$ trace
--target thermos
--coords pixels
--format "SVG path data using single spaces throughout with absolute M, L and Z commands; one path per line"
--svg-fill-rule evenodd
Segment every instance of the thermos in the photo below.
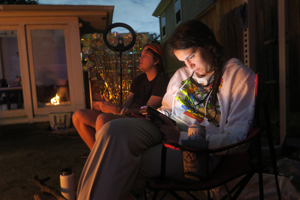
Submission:
M 71 169 L 70 168 L 66 168 L 61 171 L 60 178 L 61 193 L 66 199 L 71 200 L 75 200 L 75 191 L 74 178 L 74 174 L 73 174 Z

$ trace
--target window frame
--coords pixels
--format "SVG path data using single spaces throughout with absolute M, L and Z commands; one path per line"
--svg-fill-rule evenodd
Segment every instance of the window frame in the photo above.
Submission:
M 179 26 L 177 25 L 181 24 L 182 20 L 182 9 L 181 0 L 174 0 L 174 9 L 175 19 L 174 17 L 175 21 L 175 26 Z M 180 9 L 176 10 L 176 3 L 179 2 L 179 8 Z M 177 20 L 177 15 L 178 11 L 179 13 L 180 20 Z
M 161 16 L 160 20 L 161 28 L 161 37 L 164 38 L 167 36 L 166 25 L 166 16 L 164 12 Z M 163 18 L 164 20 L 164 26 L 163 23 Z

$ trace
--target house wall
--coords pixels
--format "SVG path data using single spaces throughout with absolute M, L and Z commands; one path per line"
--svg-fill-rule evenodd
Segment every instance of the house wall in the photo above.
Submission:
M 299 122 L 300 110 L 300 94 L 299 90 L 300 86 L 300 56 L 300 17 L 299 13 L 300 3 L 298 0 L 288 0 L 288 10 L 287 14 L 289 35 L 288 41 L 289 39 L 288 60 L 289 60 L 287 72 L 288 80 L 287 79 L 288 90 L 287 94 L 288 98 L 288 104 L 287 113 L 289 125 L 289 135 L 293 136 L 297 135 L 299 139 L 299 130 L 300 126 Z
M 104 30 L 112 21 L 113 6 L 85 6 L 31 5 L 0 5 L 0 30 L 4 31 L 11 30 L 16 31 L 17 35 L 18 52 L 12 48 L 12 55 L 18 56 L 20 60 L 20 71 L 22 79 L 22 85 L 17 89 L 21 91 L 21 98 L 20 107 L 16 108 L 10 108 L 0 109 L 0 126 L 4 124 L 31 123 L 38 122 L 49 121 L 49 113 L 58 112 L 74 112 L 79 109 L 85 108 L 85 94 L 83 84 L 83 72 L 81 58 L 80 34 L 96 30 L 100 32 Z M 39 56 L 41 52 L 33 51 L 32 38 L 30 34 L 31 30 L 63 30 L 65 35 L 65 41 L 57 41 L 58 44 L 65 43 L 66 47 L 66 62 L 68 76 L 70 103 L 59 106 L 53 106 L 43 103 L 42 105 L 37 98 L 39 94 L 38 87 L 43 77 L 41 74 L 34 74 L 35 64 L 40 64 L 41 59 L 32 59 L 35 53 Z M 47 70 L 52 71 L 51 65 L 56 63 L 51 63 L 51 58 L 58 58 L 62 55 L 60 51 L 54 52 L 52 48 L 50 55 L 43 55 L 43 59 L 50 65 Z M 9 51 L 4 52 L 5 59 L 1 59 L 1 67 L 13 65 L 12 60 L 7 54 Z M 15 88 L 10 88 L 1 88 L 2 93 L 12 92 Z M 2 73 L 0 76 L 15 77 L 14 72 L 8 75 Z M 1 40 L 1 45 L 12 47 L 12 44 L 7 45 L 5 40 Z M 62 73 L 49 75 L 56 78 L 67 71 Z M 15 102 L 7 101 L 4 103 L 8 105 Z M 95 24 L 92 28 L 91 24 Z M 50 44 L 53 42 L 49 40 Z M 49 81 L 50 84 L 54 82 Z
M 164 13 L 165 14 L 166 22 L 166 35 L 162 38 L 162 42 L 166 41 L 171 35 L 173 31 L 175 28 L 175 20 L 174 16 L 175 16 L 174 8 L 174 4 L 173 2 L 169 4 L 166 9 Z
M 220 22 L 222 17 L 241 5 L 242 5 L 244 1 L 242 0 L 222 0 L 213 4 L 212 3 L 210 7 L 206 7 L 209 8 L 203 12 L 202 12 L 196 17 L 194 18 L 201 21 L 207 25 L 212 29 L 216 36 L 219 41 L 220 39 L 220 35 L 219 31 L 221 28 Z
M 286 62 L 285 69 L 280 69 L 279 62 L 279 54 L 278 5 L 279 0 L 255 0 L 255 7 L 257 26 L 256 39 L 257 52 L 256 50 L 257 67 L 264 84 L 266 93 L 265 98 L 267 98 L 271 121 L 273 125 L 273 131 L 276 138 L 282 133 L 280 119 L 282 115 L 280 112 L 280 106 L 286 107 L 286 114 L 287 132 L 287 136 L 299 136 L 300 96 L 299 90 L 300 84 L 300 63 L 300 21 L 299 10 L 300 2 L 297 0 L 286 0 L 286 16 L 279 16 L 282 17 L 286 17 Z M 280 92 L 280 86 L 286 89 L 286 105 L 281 105 L 280 100 L 285 97 Z M 286 74 L 286 85 L 284 86 L 280 80 L 281 70 L 284 70 Z
M 182 22 L 184 22 L 193 19 L 211 5 L 212 5 L 214 1 L 212 0 L 198 1 L 200 0 L 191 0 L 187 1 L 181 0 L 181 2 Z M 162 43 L 165 43 L 170 37 L 178 25 L 176 27 L 175 18 L 175 12 L 174 1 L 172 0 L 168 5 L 165 10 L 164 12 L 166 19 L 166 28 L 167 34 L 166 36 L 162 38 Z
M 184 13 L 183 20 L 183 21 L 192 20 L 190 19 L 195 19 L 199 14 L 203 12 L 208 8 L 214 3 L 214 0 L 209 0 L 201 1 L 194 0 L 190 1 L 182 1 L 182 12 Z
M 273 97 L 277 98 L 269 98 L 269 104 L 272 118 L 274 117 L 278 119 L 278 114 L 279 98 L 278 81 L 279 70 L 278 59 L 279 52 L 278 51 L 278 41 L 276 41 L 278 38 L 278 17 L 277 0 L 270 0 L 262 1 L 256 0 L 256 5 L 257 31 L 256 37 L 257 39 L 256 43 L 257 49 L 257 55 L 256 53 L 258 67 L 258 71 L 260 71 L 262 79 L 268 83 L 265 85 L 269 97 L 269 93 Z
M 217 39 L 222 45 L 225 44 L 225 50 L 227 53 L 226 57 L 236 57 L 243 61 L 243 32 L 241 28 L 239 31 L 239 25 L 240 19 L 234 16 L 234 9 L 242 5 L 245 0 L 221 0 L 217 1 L 211 0 L 191 0 L 187 1 L 181 0 L 182 23 L 189 20 L 194 19 L 199 20 L 208 25 L 212 29 L 215 34 Z M 173 0 L 169 2 L 162 14 L 165 14 L 166 20 L 166 36 L 161 39 L 161 43 L 167 51 L 167 43 L 173 32 L 177 27 L 175 24 L 175 15 L 174 2 Z M 165 59 L 166 65 L 166 71 L 171 77 L 175 71 L 184 65 L 174 57 L 167 54 Z M 221 23 L 223 18 L 223 27 Z M 227 37 L 223 37 L 225 33 Z M 230 43 L 228 41 L 234 41 Z

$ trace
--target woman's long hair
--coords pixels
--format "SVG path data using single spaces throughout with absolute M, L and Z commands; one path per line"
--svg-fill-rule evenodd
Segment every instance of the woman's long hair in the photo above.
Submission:
M 203 48 L 207 46 L 212 46 L 211 51 L 213 58 L 212 69 L 214 72 L 214 79 L 212 83 L 212 100 L 211 105 L 214 106 L 217 100 L 217 94 L 219 91 L 219 86 L 221 81 L 222 75 L 222 70 L 224 62 L 223 47 L 217 42 L 215 37 L 213 33 L 206 25 L 199 21 L 195 20 L 191 20 L 184 23 L 179 27 L 175 30 L 168 43 L 169 53 L 174 55 L 174 50 L 178 50 L 191 48 L 196 47 L 201 47 Z

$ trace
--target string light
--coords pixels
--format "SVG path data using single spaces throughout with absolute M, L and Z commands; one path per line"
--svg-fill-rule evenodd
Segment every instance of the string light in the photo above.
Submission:
M 141 74 L 140 70 L 138 68 L 139 62 L 139 58 L 141 54 L 142 49 L 145 44 L 150 43 L 148 36 L 148 34 L 141 34 L 137 33 L 135 45 L 130 49 L 122 53 L 122 71 L 123 72 L 119 72 L 119 52 L 115 52 L 108 49 L 104 43 L 103 39 L 103 35 L 95 33 L 96 34 L 88 34 L 84 35 L 81 39 L 83 57 L 86 62 L 82 69 L 90 71 L 90 77 L 94 77 L 92 79 L 97 82 L 97 86 L 92 88 L 97 91 L 92 91 L 108 97 L 114 104 L 119 105 L 120 101 L 119 96 L 120 98 L 120 73 L 122 74 L 122 102 L 125 102 L 132 82 L 132 79 Z M 131 33 L 119 33 L 115 32 L 107 35 L 108 42 L 112 45 L 118 45 L 118 37 L 121 36 L 124 38 L 124 44 L 125 46 L 131 42 Z

